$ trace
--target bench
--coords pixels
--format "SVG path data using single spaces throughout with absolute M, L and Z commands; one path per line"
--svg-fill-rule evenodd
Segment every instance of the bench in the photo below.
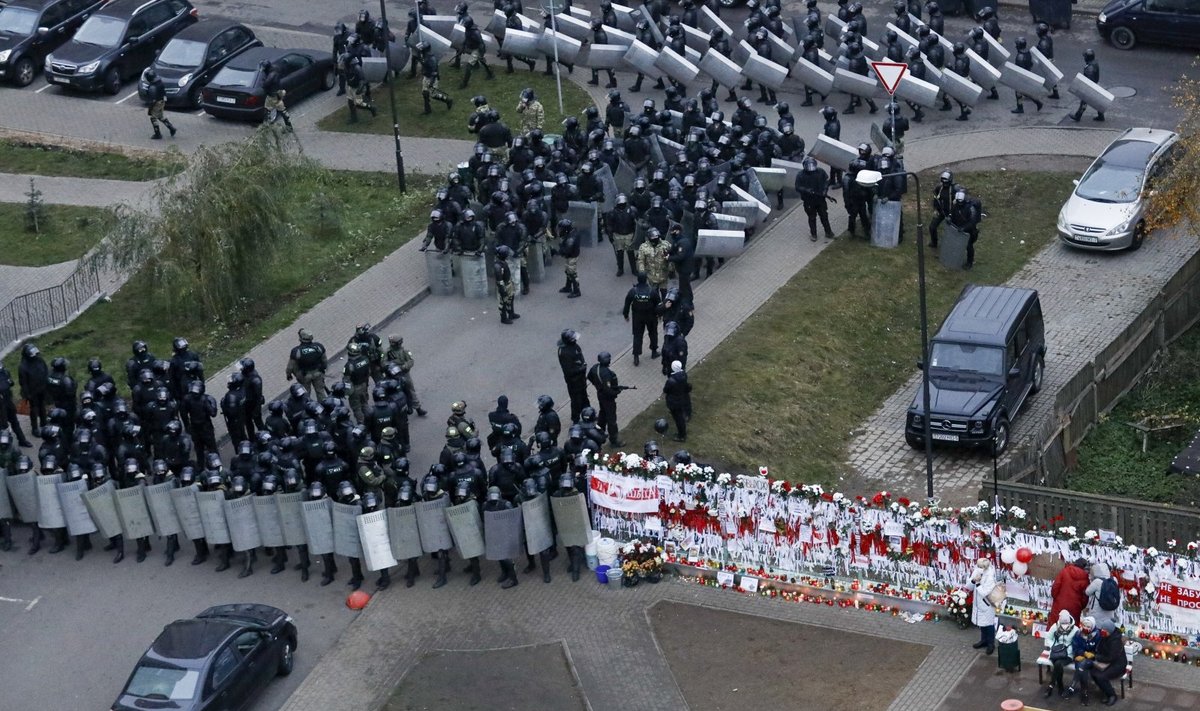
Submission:
M 1124 645 L 1127 657 L 1127 663 L 1125 671 L 1120 680 L 1121 699 L 1125 699 L 1125 691 L 1127 682 L 1130 689 L 1134 688 L 1133 670 L 1132 659 L 1140 653 L 1143 646 L 1139 643 L 1130 641 Z M 1039 679 L 1039 685 L 1045 685 L 1043 669 L 1052 668 L 1053 665 L 1049 658 L 1050 653 L 1048 649 L 1043 649 L 1036 661 Z M 1074 661 L 1064 666 L 1064 670 L 1075 671 Z

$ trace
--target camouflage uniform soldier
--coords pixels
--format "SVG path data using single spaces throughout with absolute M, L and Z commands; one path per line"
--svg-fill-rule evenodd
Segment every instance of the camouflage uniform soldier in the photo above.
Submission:
M 150 106 L 147 112 L 154 132 L 152 136 L 153 139 L 161 139 L 162 135 L 159 126 L 160 122 L 166 125 L 172 138 L 177 133 L 176 129 L 169 120 L 164 117 L 165 99 L 165 86 L 163 81 L 151 67 L 144 74 L 144 78 L 148 84 L 148 95 Z
M 284 102 L 286 91 L 281 88 L 278 75 L 270 61 L 263 60 L 260 64 L 260 69 L 264 76 L 263 83 L 264 92 L 266 97 L 264 105 L 265 110 L 264 122 L 271 122 L 281 117 L 289 131 L 293 130 L 288 111 Z
M 668 273 L 670 245 L 664 243 L 657 228 L 649 228 L 648 233 L 648 240 L 641 245 L 637 251 L 637 268 L 639 272 L 646 274 L 649 284 L 660 290 L 660 296 L 665 293 L 669 277 Z
M 545 120 L 545 113 L 543 105 L 538 101 L 532 88 L 524 88 L 521 94 L 521 100 L 517 107 L 517 111 L 521 114 L 521 133 L 526 134 L 535 129 L 543 129 Z
M 448 111 L 452 109 L 453 100 L 440 89 L 439 82 L 440 75 L 438 57 L 432 53 L 430 44 L 420 41 L 417 45 L 417 53 L 421 57 L 422 81 L 422 92 L 424 107 L 423 113 L 427 114 L 431 113 L 431 99 L 445 103 Z
M 403 348 L 403 338 L 397 334 L 388 336 L 389 348 L 385 356 L 386 361 L 396 363 L 399 367 L 403 375 L 402 386 L 407 400 L 418 416 L 424 417 L 428 414 L 421 406 L 411 374 L 411 369 L 416 363 L 411 351 Z
M 499 245 L 496 250 L 495 270 L 498 304 L 502 324 L 511 325 L 514 319 L 521 318 L 514 310 L 514 303 L 516 288 L 511 271 L 507 260 L 512 254 L 511 250 L 505 245 Z
M 349 123 L 355 123 L 359 120 L 357 113 L 359 108 L 367 109 L 374 118 L 377 114 L 377 108 L 372 98 L 369 82 L 367 81 L 360 63 L 352 61 L 346 69 L 347 82 L 351 89 L 351 94 L 347 101 L 349 112 Z
M 488 80 L 494 79 L 494 74 L 484 58 L 486 49 L 481 32 L 475 24 L 473 19 L 468 16 L 461 21 L 465 31 L 463 51 L 470 57 L 459 88 L 465 88 L 468 84 L 473 71 L 475 67 L 482 66 Z
M 580 240 L 574 229 L 572 220 L 563 218 L 557 224 L 560 241 L 559 253 L 565 258 L 565 273 L 566 281 L 565 286 L 558 291 L 567 294 L 569 298 L 577 298 L 581 296 L 577 267 L 580 254 Z
M 351 390 L 349 396 L 349 403 L 356 420 L 360 424 L 365 422 L 366 407 L 368 402 L 368 387 L 372 366 L 370 359 L 361 343 L 352 341 L 348 346 L 348 357 L 344 370 L 344 375 L 351 385 Z
M 314 341 L 313 336 L 307 329 L 299 329 L 299 345 L 293 348 L 290 354 L 286 372 L 287 380 L 296 379 L 309 395 L 319 401 L 325 399 L 327 392 L 324 378 L 327 367 L 326 348 L 320 343 Z

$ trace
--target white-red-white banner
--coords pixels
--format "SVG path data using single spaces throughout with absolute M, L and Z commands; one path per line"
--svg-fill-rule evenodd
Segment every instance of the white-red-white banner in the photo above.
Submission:
M 590 499 L 593 504 L 613 510 L 629 513 L 655 513 L 659 512 L 660 491 L 655 481 L 637 477 L 626 476 L 602 469 L 592 469 L 589 476 Z
M 1161 581 L 1157 588 L 1156 599 L 1159 606 L 1159 610 L 1175 619 L 1179 623 L 1194 626 L 1200 626 L 1200 588 L 1193 585 L 1184 585 L 1178 582 Z

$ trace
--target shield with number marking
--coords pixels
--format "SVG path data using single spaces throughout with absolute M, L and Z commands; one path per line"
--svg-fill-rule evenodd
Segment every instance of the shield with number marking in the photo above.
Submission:
M 318 500 L 302 502 L 303 520 L 307 542 L 311 555 L 322 555 L 334 553 L 334 538 L 332 520 L 332 500 L 326 496 Z
M 146 487 L 145 496 L 147 504 L 156 533 L 160 536 L 167 536 L 177 534 L 181 529 L 172 500 L 171 493 L 177 488 L 177 482 L 173 479 L 162 483 Z
M 111 481 L 107 481 L 103 485 L 83 493 L 81 497 L 92 519 L 96 524 L 99 531 L 104 537 L 109 538 L 122 534 L 120 519 L 117 512 L 114 498 L 115 484 Z
M 178 488 L 171 492 L 172 503 L 184 535 L 190 540 L 204 539 L 205 535 L 199 507 L 196 497 L 199 488 L 197 484 L 186 487 Z
M 375 571 L 385 569 L 396 565 L 397 561 L 392 553 L 389 536 L 387 511 L 380 511 L 362 514 L 357 517 L 358 538 L 361 546 L 363 567 L 369 571 Z
M 564 546 L 585 546 L 590 542 L 591 528 L 584 495 L 579 492 L 568 496 L 554 496 L 550 497 L 554 521 L 557 526 L 559 538 Z
M 64 528 L 66 524 L 57 492 L 57 486 L 62 480 L 59 474 L 38 475 L 36 480 L 39 516 L 38 514 L 38 526 L 43 529 L 49 529 Z
M 97 531 L 97 527 L 90 516 L 82 498 L 82 494 L 87 491 L 87 480 L 81 479 L 76 481 L 64 482 L 58 482 L 58 497 L 61 504 L 68 533 L 73 536 L 86 535 Z

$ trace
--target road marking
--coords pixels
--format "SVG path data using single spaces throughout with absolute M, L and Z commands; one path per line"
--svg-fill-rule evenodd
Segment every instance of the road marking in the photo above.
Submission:
M 114 103 L 116 104 L 122 104 L 139 93 L 136 89 L 129 94 L 119 100 Z
M 35 93 L 39 93 L 39 94 L 53 86 L 53 84 L 47 83 L 46 85 L 36 91 Z
M 197 116 L 202 116 L 206 113 L 204 109 L 200 109 L 194 114 Z
M 40 601 L 41 597 L 40 595 L 32 600 L 16 599 L 14 598 L 0 597 L 0 602 L 23 603 L 25 604 L 25 611 L 30 611 Z

